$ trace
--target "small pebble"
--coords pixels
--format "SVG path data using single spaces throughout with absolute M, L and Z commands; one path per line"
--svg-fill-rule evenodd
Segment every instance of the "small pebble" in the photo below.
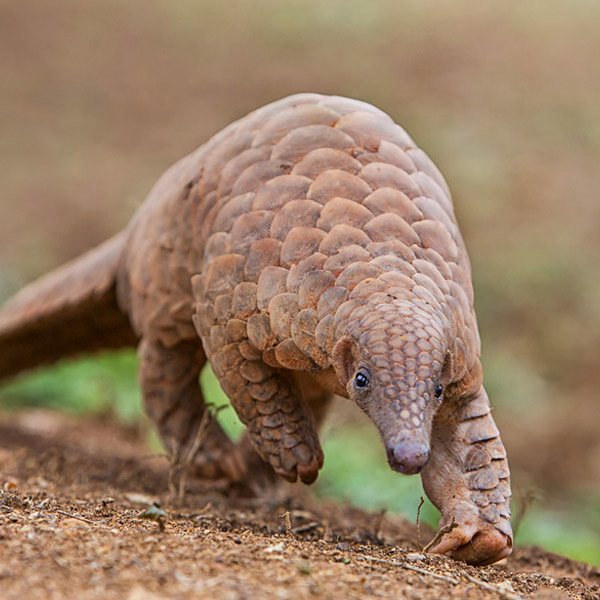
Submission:
M 420 553 L 407 553 L 404 558 L 409 561 L 420 561 L 425 559 L 425 555 Z
M 270 546 L 262 551 L 266 553 L 281 552 L 284 550 L 285 546 L 284 542 L 280 542 L 280 543 Z

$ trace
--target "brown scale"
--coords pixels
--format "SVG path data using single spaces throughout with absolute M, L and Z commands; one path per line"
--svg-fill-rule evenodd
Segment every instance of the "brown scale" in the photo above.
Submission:
M 291 266 L 289 272 L 286 284 L 289 291 L 294 292 L 298 292 L 303 281 L 311 274 L 318 271 L 321 272 L 328 257 L 318 252 L 316 252 L 311 255 Z
M 285 205 L 290 201 L 300 199 L 304 199 L 312 182 L 309 178 L 291 174 L 274 177 L 258 190 L 254 198 L 252 209 L 257 210 L 271 210 L 279 208 Z
M 391 468 L 404 473 L 422 473 L 425 490 L 442 514 L 441 525 L 457 523 L 432 549 L 478 565 L 496 561 L 511 552 L 509 473 L 505 454 L 483 386 L 468 256 L 455 219 L 449 190 L 440 172 L 400 126 L 369 104 L 343 98 L 301 93 L 262 108 L 226 128 L 163 175 L 126 229 L 109 242 L 22 291 L 0 311 L 0 377 L 87 349 L 139 344 L 140 378 L 146 409 L 175 460 L 190 451 L 206 410 L 197 377 L 207 360 L 249 433 L 237 446 L 231 443 L 214 420 L 193 461 L 200 475 L 253 483 L 259 480 L 252 469 L 273 470 L 289 480 L 314 481 L 324 460 L 317 431 L 332 393 L 347 396 L 365 411 L 379 430 Z
M 314 179 L 323 171 L 338 170 L 346 173 L 355 174 L 362 169 L 362 164 L 345 152 L 331 148 L 319 148 L 306 154 L 301 161 L 296 164 L 292 170 L 292 174 L 299 175 Z

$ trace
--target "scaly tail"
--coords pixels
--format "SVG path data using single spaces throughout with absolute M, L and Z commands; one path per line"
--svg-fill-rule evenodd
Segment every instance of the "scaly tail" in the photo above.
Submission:
M 124 231 L 95 248 L 25 287 L 0 308 L 0 380 L 40 365 L 50 363 L 64 357 L 105 348 L 116 348 L 136 345 L 137 340 L 126 315 L 119 309 L 116 298 L 116 281 L 118 266 L 125 245 L 126 235 Z

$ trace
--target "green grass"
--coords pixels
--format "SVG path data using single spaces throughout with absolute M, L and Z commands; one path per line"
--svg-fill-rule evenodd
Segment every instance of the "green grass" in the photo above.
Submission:
M 140 394 L 136 380 L 137 358 L 132 351 L 103 354 L 73 362 L 64 361 L 51 368 L 41 369 L 31 374 L 22 376 L 0 388 L 0 402 L 4 407 L 43 406 L 79 414 L 112 413 L 119 419 L 130 422 L 143 418 Z M 351 425 L 325 430 L 323 438 L 325 464 L 314 490 L 319 496 L 337 498 L 371 510 L 385 509 L 415 522 L 420 497 L 424 495 L 419 477 L 408 477 L 396 474 L 388 468 L 380 441 L 374 428 L 360 425 Z M 518 544 L 536 544 L 552 551 L 595 564 L 600 564 L 600 549 L 597 541 L 600 528 L 600 511 L 584 501 L 576 500 L 570 510 L 552 510 L 535 504 L 522 521 L 517 540 Z M 213 405 L 220 406 L 229 402 L 209 368 L 202 375 L 201 380 L 207 397 Z M 244 428 L 232 409 L 228 408 L 219 412 L 219 419 L 229 434 L 236 439 Z M 438 511 L 427 500 L 420 513 L 423 521 L 435 528 L 439 515 Z
M 75 361 L 62 361 L 52 367 L 42 368 L 31 373 L 22 375 L 0 388 L 0 403 L 3 407 L 38 406 L 59 409 L 78 414 L 94 414 L 112 412 L 120 419 L 129 422 L 142 417 L 141 394 L 136 380 L 137 358 L 133 352 L 125 351 L 114 353 L 105 353 Z
M 534 509 L 524 518 L 517 537 L 517 543 L 524 544 L 534 544 L 563 555 L 599 566 L 600 562 L 600 547 L 598 542 L 600 531 L 600 520 L 596 517 L 594 529 L 594 521 L 590 519 L 590 505 L 585 504 L 577 508 L 581 510 L 563 511 L 555 511 L 539 507 Z

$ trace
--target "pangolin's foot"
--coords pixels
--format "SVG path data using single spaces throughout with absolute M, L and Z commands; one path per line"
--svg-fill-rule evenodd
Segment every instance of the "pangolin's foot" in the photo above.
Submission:
M 292 420 L 288 414 L 282 413 L 258 419 L 249 426 L 248 431 L 249 438 L 257 452 L 264 461 L 269 463 L 273 470 L 286 480 L 293 483 L 299 480 L 306 484 L 313 483 L 316 479 L 319 471 L 323 464 L 323 453 L 316 432 L 314 424 L 307 418 Z
M 259 449 L 263 451 L 261 455 L 268 461 L 275 473 L 279 475 L 289 482 L 293 483 L 299 480 L 303 483 L 310 484 L 316 480 L 320 469 L 323 465 L 323 454 L 320 446 L 309 447 L 309 445 L 303 441 L 291 447 L 283 446 L 275 446 L 268 444 L 264 444 L 263 440 L 259 440 Z
M 506 454 L 491 414 L 486 392 L 481 386 L 479 392 L 470 399 L 457 402 L 449 400 L 443 402 L 434 420 L 431 438 L 431 455 L 422 475 L 424 488 L 428 496 L 441 511 L 440 531 L 430 546 L 432 552 L 447 554 L 456 559 L 475 565 L 485 565 L 494 563 L 508 556 L 512 550 L 512 532 L 510 524 L 510 482 Z
M 267 462 L 262 459 L 252 445 L 250 438 L 246 431 L 236 446 L 236 451 L 243 459 L 245 466 L 245 472 L 243 477 L 232 483 L 233 490 L 241 496 L 259 497 L 271 495 L 282 481 L 280 477 Z
M 446 554 L 457 560 L 463 561 L 469 564 L 481 566 L 492 564 L 510 555 L 512 548 L 512 533 L 508 534 L 501 531 L 493 525 L 483 519 L 470 508 L 461 508 L 449 513 L 440 522 L 440 531 L 447 530 L 428 551 L 440 554 Z M 504 529 L 510 532 L 510 527 L 507 520 L 503 525 Z
M 272 481 L 281 478 L 293 483 L 299 480 L 306 484 L 314 482 L 323 463 L 323 454 L 318 441 L 312 444 L 312 440 L 303 438 L 299 441 L 297 436 L 281 436 L 276 440 L 267 439 L 264 435 L 264 431 L 253 431 L 249 429 L 240 442 L 240 446 L 244 451 L 249 466 L 248 475 L 252 480 L 256 479 L 258 473 L 259 478 Z M 280 433 L 269 431 L 270 437 L 274 437 L 274 433 Z
M 280 483 L 281 479 L 271 466 L 261 458 L 254 448 L 247 433 L 245 433 L 238 443 L 234 444 L 226 436 L 217 444 L 213 444 L 200 448 L 194 459 L 194 474 L 200 478 L 217 481 L 234 495 L 257 497 L 268 494 Z M 213 434 L 211 441 L 217 441 Z
M 204 479 L 215 480 L 225 480 L 232 484 L 242 481 L 247 477 L 247 466 L 244 454 L 238 447 L 228 439 L 215 446 L 200 448 L 194 457 L 193 462 L 193 472 L 196 477 Z
M 211 418 L 201 423 L 193 439 L 188 440 L 185 444 L 172 443 L 171 470 L 184 472 L 194 477 L 211 480 L 226 480 L 232 482 L 241 481 L 246 475 L 246 464 L 243 454 L 221 428 L 217 421 Z
M 317 478 L 319 471 L 323 464 L 323 456 L 320 450 L 309 453 L 302 450 L 298 452 L 294 452 L 295 448 L 284 448 L 276 457 L 270 457 L 271 464 L 276 473 L 289 482 L 293 483 L 299 480 L 305 484 L 312 484 Z

